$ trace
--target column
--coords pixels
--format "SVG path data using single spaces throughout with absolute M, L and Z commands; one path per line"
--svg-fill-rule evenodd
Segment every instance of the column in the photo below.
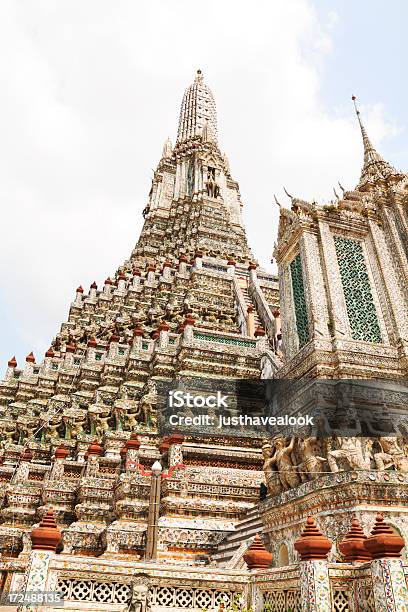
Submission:
M 247 331 L 247 335 L 251 337 L 254 337 L 255 333 L 255 319 L 254 308 L 252 305 L 248 305 L 247 310 L 246 323 Z
M 14 373 L 15 369 L 17 366 L 17 362 L 15 356 L 14 356 L 8 361 L 8 365 L 5 376 L 5 381 L 14 379 Z
M 202 268 L 203 258 L 203 254 L 201 251 L 197 251 L 194 256 L 194 269 L 198 269 L 197 270 Z
M 270 567 L 274 556 L 266 549 L 261 537 L 257 534 L 243 556 L 244 561 L 251 574 L 250 577 L 250 582 L 248 590 L 248 606 L 255 612 L 262 612 L 264 603 L 263 600 L 263 595 L 257 584 L 256 580 L 257 570 L 264 570 Z
M 236 262 L 232 258 L 227 261 L 227 273 L 231 275 L 234 275 L 235 273 Z
M 408 590 L 406 584 L 403 565 L 401 559 L 376 559 L 371 562 L 371 570 L 373 586 L 374 598 L 376 605 L 376 612 L 406 612 L 408 609 Z
M 74 303 L 75 307 L 82 307 L 82 303 L 83 295 L 84 290 L 83 290 L 82 286 L 79 286 L 76 290 L 76 295 Z
M 388 300 L 391 307 L 396 328 L 394 331 L 396 338 L 400 338 L 404 341 L 408 343 L 408 318 L 406 312 L 407 304 L 401 291 L 389 251 L 386 244 L 383 230 L 379 228 L 377 224 L 370 219 L 369 222 L 373 245 L 377 253 L 378 260 L 382 274 L 383 284 L 386 290 Z
M 300 537 L 294 544 L 295 548 L 301 556 L 300 569 L 302 612 L 331 612 L 332 608 L 331 603 L 331 594 L 327 561 L 327 556 L 332 546 L 332 542 L 322 534 L 315 523 L 313 518 L 309 516 L 307 519 L 306 525 Z
M 32 549 L 28 563 L 22 590 L 28 600 L 22 605 L 18 607 L 18 612 L 26 612 L 34 608 L 40 611 L 48 609 L 53 607 L 50 601 L 45 600 L 43 605 L 41 605 L 41 594 L 54 592 L 56 597 L 55 585 L 51 584 L 49 568 L 52 559 L 61 541 L 61 532 L 57 527 L 52 509 L 51 508 L 43 518 L 39 526 L 31 531 Z M 39 606 L 29 605 L 35 603 L 33 598 L 37 598 Z
M 162 466 L 157 460 L 152 467 L 151 484 L 149 504 L 148 522 L 146 538 L 146 549 L 145 558 L 149 561 L 155 561 L 157 557 L 158 533 L 158 523 L 160 512 L 161 479 Z
M 395 209 L 391 211 L 388 207 L 384 207 L 383 214 L 387 222 L 389 230 L 389 236 L 392 240 L 392 247 L 394 247 L 398 262 L 398 266 L 401 270 L 401 280 L 405 279 L 408 275 L 408 264 L 406 255 L 400 232 L 398 231 L 397 224 L 399 222 L 402 231 L 408 232 L 408 225 L 405 221 L 403 211 L 401 205 L 397 205 Z
M 308 307 L 310 322 L 312 326 L 312 334 L 315 339 L 329 336 L 328 324 L 329 316 L 325 288 L 319 252 L 319 245 L 316 235 L 305 231 L 300 242 L 300 249 L 303 265 L 306 302 Z
M 334 242 L 329 225 L 319 219 L 319 230 L 320 234 L 324 269 L 326 275 L 328 295 L 329 307 L 331 311 L 333 320 L 333 332 L 336 337 L 345 338 L 351 336 L 343 290 Z
M 376 612 L 408 612 L 408 591 L 401 556 L 401 551 L 405 544 L 403 538 L 392 530 L 390 526 L 385 522 L 382 514 L 378 512 L 372 532 L 364 543 L 365 548 L 372 554 L 371 571 Z
M 279 264 L 279 296 L 282 315 L 282 352 L 287 361 L 299 350 L 299 345 L 297 333 L 293 333 L 296 328 L 296 321 L 293 302 L 291 279 L 289 267 L 286 263 Z
M 183 333 L 183 339 L 188 342 L 192 342 L 193 340 L 193 327 L 195 323 L 195 321 L 192 315 L 188 314 L 185 319 L 183 325 L 184 326 Z

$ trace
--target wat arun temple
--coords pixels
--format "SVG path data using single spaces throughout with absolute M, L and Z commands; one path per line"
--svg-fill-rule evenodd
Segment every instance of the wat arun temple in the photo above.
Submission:
M 4 610 L 165 612 L 189 610 L 212 612 L 407 612 L 408 599 L 408 176 L 383 159 L 369 139 L 359 109 L 355 109 L 362 136 L 362 170 L 357 186 L 336 187 L 333 200 L 323 204 L 289 195 L 286 205 L 279 203 L 279 223 L 275 245 L 270 245 L 279 272 L 275 276 L 260 267 L 245 235 L 239 186 L 218 143 L 216 104 L 200 70 L 182 98 L 176 143 L 166 139 L 143 211 L 144 227 L 129 257 L 102 284 L 76 288 L 67 316 L 43 357 L 30 353 L 22 367 L 11 357 L 0 387 L 0 560 L 1 578 L 0 601 Z M 304 425 L 295 430 L 289 426 L 294 421 Z M 262 415 L 275 426 L 263 426 Z

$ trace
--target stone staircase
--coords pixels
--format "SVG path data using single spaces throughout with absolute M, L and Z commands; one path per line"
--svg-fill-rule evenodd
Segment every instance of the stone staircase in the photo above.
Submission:
M 237 524 L 234 532 L 230 533 L 219 545 L 216 552 L 210 557 L 215 561 L 218 566 L 226 568 L 234 568 L 239 567 L 242 563 L 242 555 L 255 537 L 257 533 L 262 534 L 263 526 L 259 513 L 258 504 L 251 508 Z
M 241 287 L 242 294 L 245 302 L 247 306 L 251 305 L 255 309 L 253 310 L 254 314 L 255 328 L 257 328 L 260 324 L 262 327 L 262 323 L 258 315 L 256 308 L 249 295 L 248 288 L 246 287 Z

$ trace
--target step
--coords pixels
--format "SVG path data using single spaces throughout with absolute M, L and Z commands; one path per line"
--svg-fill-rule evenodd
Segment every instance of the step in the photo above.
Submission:
M 258 512 L 255 513 L 251 515 L 248 514 L 246 515 L 237 523 L 236 527 L 237 529 L 238 525 L 243 525 L 248 522 L 251 521 L 257 520 L 260 518 Z
M 254 536 L 258 533 L 262 532 L 262 525 L 257 525 L 250 529 L 249 529 L 244 532 L 236 533 L 234 537 L 229 536 L 219 544 L 217 550 L 220 551 L 225 549 L 229 547 L 229 545 L 234 545 L 241 542 L 244 539 Z
M 251 542 L 258 533 L 262 535 L 263 525 L 262 520 L 259 515 L 259 510 L 257 505 L 251 508 L 243 515 L 241 520 L 236 525 L 234 531 L 229 533 L 223 541 L 218 545 L 217 550 L 211 557 L 220 567 L 226 567 L 244 543 Z

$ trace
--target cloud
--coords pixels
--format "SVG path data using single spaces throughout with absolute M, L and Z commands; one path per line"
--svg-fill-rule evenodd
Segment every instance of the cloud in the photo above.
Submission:
M 179 106 L 184 88 L 191 82 L 196 68 L 201 67 L 217 101 L 221 145 L 229 157 L 233 176 L 240 182 L 248 234 L 254 252 L 265 265 L 269 260 L 276 234 L 276 211 L 272 203 L 275 191 L 282 199 L 282 186 L 304 198 L 330 199 L 338 179 L 350 187 L 357 181 L 362 155 L 358 130 L 349 105 L 336 109 L 325 108 L 321 102 L 325 60 L 332 47 L 331 35 L 338 16 L 331 11 L 323 24 L 309 0 L 247 2 L 240 0 L 208 1 L 204 6 L 186 0 L 137 2 L 77 1 L 5 2 L 1 3 L 0 48 L 3 58 L 0 79 L 4 93 L 0 100 L 0 194 L 2 205 L 2 235 L 0 254 L 3 265 L 0 295 L 3 320 L 0 330 L 0 358 L 2 365 L 15 352 L 20 360 L 32 349 L 40 358 L 66 316 L 77 285 L 81 283 L 87 288 L 94 279 L 100 284 L 128 256 L 139 235 L 152 172 L 160 156 L 162 144 L 168 135 L 175 139 Z M 395 130 L 380 105 L 363 108 L 365 122 L 376 144 Z

